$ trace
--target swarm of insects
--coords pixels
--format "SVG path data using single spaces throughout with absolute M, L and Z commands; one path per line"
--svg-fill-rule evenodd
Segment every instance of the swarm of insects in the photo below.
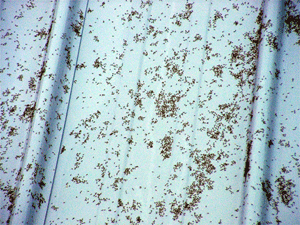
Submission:
M 119 1 L 107 0 L 103 1 L 89 0 L 71 1 L 3 0 L 1 4 L 0 34 L 1 56 L 0 60 L 1 128 L 0 153 L 0 224 L 232 224 L 300 224 L 299 180 L 300 176 L 299 115 L 300 105 L 299 98 L 300 4 L 299 0 L 226 1 L 128 0 Z

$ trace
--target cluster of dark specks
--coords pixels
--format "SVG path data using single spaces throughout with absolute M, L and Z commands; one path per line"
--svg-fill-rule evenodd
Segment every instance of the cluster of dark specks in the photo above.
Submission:
M 83 176 L 77 175 L 78 176 L 74 176 L 71 181 L 77 184 L 88 184 L 88 181 L 86 179 L 85 180 Z
M 78 21 L 77 19 L 75 23 L 71 22 L 71 24 L 70 24 L 72 28 L 73 32 L 75 32 L 75 34 L 79 37 L 81 37 L 81 31 L 83 24 L 84 18 L 83 13 L 84 12 L 80 10 L 78 13 L 79 15 L 80 20 Z
M 80 63 L 76 65 L 76 69 L 82 69 L 87 67 L 85 64 L 85 62 L 81 63 Z
M 295 189 L 296 185 L 294 183 L 291 179 L 287 180 L 286 179 L 285 177 L 281 175 L 275 181 L 275 183 L 269 182 L 271 181 L 267 179 L 261 182 L 262 191 L 263 191 L 268 202 L 270 206 L 276 213 L 276 221 L 279 225 L 280 221 L 279 216 L 279 212 L 280 203 L 281 203 L 287 207 L 290 208 L 294 205 L 295 205 L 295 198 L 298 197 L 295 193 Z M 284 169 L 282 168 L 283 169 L 285 174 L 286 173 L 290 173 Z
M 289 207 L 290 207 L 293 202 L 294 198 L 295 191 L 293 190 L 295 187 L 296 186 L 291 179 L 287 180 L 286 180 L 284 176 L 280 176 L 280 177 L 276 179 L 275 183 L 278 190 L 278 193 L 280 197 L 282 203 Z
M 193 3 L 187 3 L 185 6 L 185 11 L 184 9 L 181 13 L 177 13 L 172 16 L 171 19 L 175 19 L 175 22 L 171 22 L 176 25 L 181 26 L 183 21 L 185 20 L 190 21 L 189 19 L 193 12 L 192 7 L 193 9 Z
M 20 116 L 20 120 L 28 122 L 31 122 L 33 118 L 35 111 L 36 103 L 34 102 L 30 103 L 32 104 L 27 104 L 25 109 L 24 110 L 23 114 Z
M 160 117 L 165 118 L 169 117 L 173 117 L 177 115 L 177 111 L 179 108 L 177 107 L 177 103 L 180 101 L 181 97 L 179 94 L 165 93 L 162 91 L 161 91 L 158 96 L 158 97 L 155 102 L 156 108 L 157 113 L 156 114 Z
M 160 147 L 161 151 L 160 154 L 161 154 L 164 160 L 171 157 L 173 141 L 173 138 L 171 136 L 167 135 L 161 140 L 161 149 Z
M 66 54 L 66 64 L 67 68 L 71 69 L 71 65 L 72 61 L 71 56 L 71 50 L 70 52 L 71 47 L 66 46 L 65 48 Z
M 285 25 L 286 33 L 288 34 L 295 33 L 298 37 L 299 40 L 294 44 L 300 45 L 300 10 L 298 9 L 297 8 L 297 4 L 299 4 L 299 2 L 295 2 L 291 0 L 287 0 L 286 2 L 285 0 L 285 5 L 286 9 L 284 21 L 286 26 Z

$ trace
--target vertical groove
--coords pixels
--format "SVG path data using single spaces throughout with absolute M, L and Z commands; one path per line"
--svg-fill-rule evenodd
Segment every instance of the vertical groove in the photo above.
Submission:
M 253 113 L 257 106 L 257 104 L 255 100 L 251 105 L 251 111 L 250 119 L 248 125 L 247 133 L 246 154 L 246 158 L 244 172 L 244 183 L 241 196 L 242 198 L 241 205 L 242 209 L 240 215 L 240 220 L 239 224 L 244 224 L 247 219 L 247 218 L 244 217 L 247 216 L 247 202 L 249 190 L 249 187 L 247 178 L 251 169 L 251 165 L 250 165 L 253 144 L 253 137 L 255 126 L 256 117 Z M 260 40 L 257 44 L 257 50 L 258 52 L 255 60 L 256 60 L 255 80 L 254 81 L 251 98 L 255 97 L 255 90 L 257 89 L 258 77 L 258 72 L 260 65 L 260 49 L 262 48 L 261 44 L 262 30 L 263 28 L 261 23 L 263 23 L 263 19 L 265 14 L 265 0 L 262 0 L 261 7 L 260 9 L 263 11 L 261 19 L 261 21 L 259 21 L 259 26 L 258 30 L 260 30 L 258 39 Z
M 66 115 L 63 127 L 62 135 L 61 136 L 60 143 L 58 151 L 58 154 L 55 167 L 52 184 L 50 189 L 50 193 L 47 206 L 44 223 L 43 224 L 45 225 L 46 223 L 50 205 L 51 199 L 55 181 L 58 164 L 60 155 L 60 149 L 62 148 L 62 144 L 64 136 L 66 124 L 67 122 L 70 105 L 71 98 L 72 96 L 73 86 L 75 78 L 76 70 L 76 66 L 78 62 L 81 46 L 82 41 L 83 37 L 85 24 L 87 11 L 89 2 L 89 0 L 87 0 L 85 12 L 83 25 L 80 39 L 79 44 L 76 60 L 73 76 L 73 78 L 71 84 L 70 93 L 68 102 L 67 106 Z
M 38 101 L 39 103 L 39 98 L 43 80 L 43 76 L 46 70 L 47 64 L 47 59 L 49 47 L 49 44 L 52 32 L 53 24 L 54 23 L 57 4 L 57 0 L 55 0 L 55 2 L 52 11 L 52 17 L 50 27 L 49 27 L 47 40 L 44 48 L 46 49 L 45 52 L 42 63 L 39 76 L 39 81 L 37 84 L 37 89 L 34 100 L 34 110 L 33 115 L 29 124 L 27 136 L 26 134 L 26 143 L 24 149 L 24 157 L 21 162 L 20 171 L 19 169 L 20 173 L 15 180 L 18 180 L 16 193 L 14 195 L 14 201 L 13 203 L 14 205 L 7 221 L 8 224 L 11 224 L 11 220 L 14 214 L 15 209 L 15 205 L 17 201 L 17 197 L 19 196 L 21 183 L 22 179 L 22 175 L 24 172 L 25 164 L 27 160 L 28 150 L 32 137 L 33 130 L 36 114 L 36 108 Z M 18 178 L 19 175 L 20 178 Z

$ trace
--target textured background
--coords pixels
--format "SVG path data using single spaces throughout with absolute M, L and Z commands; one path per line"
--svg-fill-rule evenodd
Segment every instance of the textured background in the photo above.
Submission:
M 299 142 L 300 78 L 300 1 L 183 1 L 178 0 L 168 1 L 95 1 L 45 1 L 1 1 L 0 27 L 1 44 L 0 81 L 1 98 L 0 187 L 0 222 L 6 224 L 206 224 L 300 224 L 299 204 L 300 150 Z

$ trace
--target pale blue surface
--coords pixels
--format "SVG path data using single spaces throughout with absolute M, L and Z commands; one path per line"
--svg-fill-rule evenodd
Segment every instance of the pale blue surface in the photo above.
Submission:
M 300 36 L 299 26 L 290 19 L 299 20 L 300 1 L 198 1 L 192 2 L 178 1 L 23 1 L 1 1 L 0 33 L 1 37 L 1 88 L 0 222 L 4 224 L 202 224 L 279 224 L 300 224 L 299 203 L 300 154 L 299 137 Z

